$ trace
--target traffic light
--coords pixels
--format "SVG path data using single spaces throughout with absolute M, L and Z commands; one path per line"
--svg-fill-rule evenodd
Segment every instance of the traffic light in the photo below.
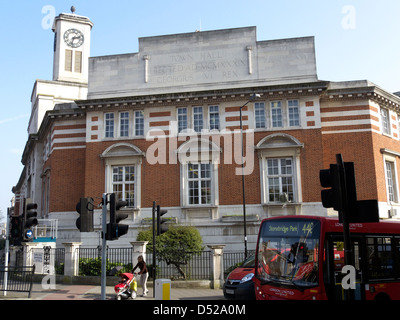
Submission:
M 337 164 L 331 164 L 330 169 L 320 170 L 320 178 L 321 186 L 325 188 L 330 188 L 321 191 L 321 197 L 322 203 L 325 208 L 333 208 L 339 212 L 339 222 L 343 223 L 343 215 L 346 215 L 347 221 L 349 223 L 356 223 L 379 222 L 379 217 L 378 200 L 357 200 L 357 195 L 354 162 L 343 162 L 341 155 L 337 155 Z
M 81 215 L 77 218 L 76 222 L 76 226 L 80 231 L 81 232 L 92 232 L 94 231 L 93 224 L 93 212 L 94 208 L 93 203 L 93 199 L 91 198 L 81 198 L 79 202 L 78 202 L 76 206 L 76 211 Z
M 25 202 L 24 213 L 23 234 L 23 241 L 32 241 L 33 239 L 33 232 L 30 227 L 36 226 L 38 224 L 37 215 L 37 204 L 30 201 L 32 200 L 28 199 Z
M 339 169 L 339 166 L 336 164 L 331 164 L 329 169 L 320 170 L 320 183 L 323 188 L 328 188 L 330 189 L 325 189 L 321 191 L 321 198 L 323 207 L 328 208 L 333 208 L 338 211 L 343 210 L 343 202 L 342 187 Z
M 166 214 L 168 211 L 164 209 L 164 210 L 161 209 L 159 205 L 157 205 L 157 210 L 156 208 L 157 214 L 157 235 L 160 235 L 168 231 L 168 226 L 163 224 L 169 220 L 161 217 Z
M 129 227 L 129 225 L 119 224 L 119 222 L 129 217 L 127 213 L 119 212 L 119 210 L 127 205 L 127 201 L 121 200 L 117 201 L 115 193 L 111 193 L 110 196 L 110 223 L 107 224 L 106 240 L 118 240 L 120 236 L 127 234 Z
M 22 236 L 22 216 L 12 216 L 10 220 L 10 239 L 12 244 L 15 245 L 19 245 L 21 244 Z

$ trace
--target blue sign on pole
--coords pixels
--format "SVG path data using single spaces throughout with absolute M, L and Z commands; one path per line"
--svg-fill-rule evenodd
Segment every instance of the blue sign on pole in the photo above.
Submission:
M 25 236 L 26 234 L 26 238 L 31 239 L 33 238 L 33 234 L 32 230 L 29 229 L 27 230 Z

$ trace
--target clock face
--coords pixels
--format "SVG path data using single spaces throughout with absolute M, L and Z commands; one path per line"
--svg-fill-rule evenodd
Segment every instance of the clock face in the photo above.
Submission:
M 82 32 L 76 29 L 68 29 L 64 34 L 64 40 L 65 42 L 69 47 L 76 48 L 80 47 L 83 44 L 84 40 L 84 36 Z

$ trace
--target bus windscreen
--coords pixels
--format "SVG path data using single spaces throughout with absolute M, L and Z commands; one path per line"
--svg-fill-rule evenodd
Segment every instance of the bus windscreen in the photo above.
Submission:
M 277 285 L 291 286 L 301 290 L 318 285 L 318 253 L 320 237 L 320 221 L 311 219 L 286 219 L 273 219 L 264 221 L 260 229 L 257 257 L 258 264 L 256 272 L 261 284 L 273 283 Z

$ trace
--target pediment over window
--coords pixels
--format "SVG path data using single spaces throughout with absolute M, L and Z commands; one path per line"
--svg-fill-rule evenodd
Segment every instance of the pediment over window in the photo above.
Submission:
M 275 149 L 296 148 L 303 148 L 304 146 L 305 145 L 291 135 L 280 133 L 275 133 L 277 134 L 272 134 L 264 138 L 257 144 L 256 149 L 256 150 L 271 149 Z
M 203 161 L 210 162 L 208 161 L 214 162 L 218 162 L 220 157 L 221 149 L 213 142 L 207 139 L 202 139 L 194 138 L 182 144 L 177 150 L 178 158 L 181 163 L 186 162 L 205 162 Z
M 144 152 L 143 152 L 137 147 L 131 144 L 125 143 L 118 143 L 111 146 L 104 151 L 100 156 L 100 157 L 104 159 L 110 158 L 131 157 L 133 157 L 144 156 Z

